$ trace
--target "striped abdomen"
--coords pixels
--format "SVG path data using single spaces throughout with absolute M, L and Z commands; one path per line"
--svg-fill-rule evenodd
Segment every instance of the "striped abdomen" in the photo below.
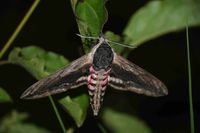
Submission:
M 106 71 L 103 69 L 98 70 L 100 71 L 95 71 L 95 70 L 92 65 L 89 70 L 90 71 L 90 75 L 88 77 L 88 85 L 90 98 L 90 102 L 94 113 L 94 115 L 98 115 L 99 110 L 101 106 L 102 100 L 103 102 L 103 97 L 105 93 L 105 90 L 107 86 L 109 78 L 109 73 L 111 69 L 110 69 Z

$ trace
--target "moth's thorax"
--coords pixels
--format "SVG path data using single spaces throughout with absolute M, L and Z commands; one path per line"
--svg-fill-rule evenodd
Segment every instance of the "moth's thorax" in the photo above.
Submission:
M 93 66 L 91 66 L 89 70 L 90 71 L 90 75 L 88 77 L 88 85 L 90 98 L 90 102 L 94 113 L 94 115 L 98 115 L 99 110 L 101 106 L 102 100 L 103 102 L 103 97 L 105 93 L 106 88 L 108 84 L 109 78 L 109 74 L 111 69 L 105 70 L 106 69 L 101 69 L 98 71 L 95 70 Z
M 94 52 L 93 59 L 93 63 L 94 69 L 98 71 L 98 70 L 103 69 L 108 70 L 110 68 L 113 61 L 114 54 L 112 49 L 109 45 L 107 41 L 103 38 L 100 38 L 99 43 L 98 45 L 97 43 L 97 46 Z

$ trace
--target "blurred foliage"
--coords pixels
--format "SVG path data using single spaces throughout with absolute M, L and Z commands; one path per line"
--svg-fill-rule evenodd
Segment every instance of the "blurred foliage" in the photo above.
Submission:
M 145 6 L 140 9 L 135 13 L 132 16 L 128 22 L 128 24 L 124 30 L 123 33 L 125 42 L 131 44 L 135 46 L 138 46 L 147 41 L 162 35 L 170 32 L 174 32 L 185 28 L 187 26 L 185 25 L 192 26 L 196 26 L 200 25 L 200 1 L 198 0 L 190 1 L 192 0 L 157 0 L 149 1 Z
M 70 98 L 69 96 L 65 96 L 67 97 L 60 99 L 62 100 L 59 100 L 60 103 L 72 117 L 75 121 L 77 126 L 79 127 L 82 126 L 83 123 L 86 117 L 87 113 L 87 111 L 89 104 L 88 96 L 85 94 L 83 94 L 79 96 L 74 98 Z
M 28 117 L 29 116 L 25 113 L 20 113 L 16 111 L 12 111 L 12 112 L 3 118 L 0 122 L 0 132 L 3 133 L 50 133 L 49 131 L 43 128 L 37 126 L 33 124 L 24 122 Z
M 105 108 L 102 114 L 102 121 L 111 132 L 118 133 L 128 133 L 132 132 L 141 133 L 150 133 L 151 131 L 149 127 L 141 120 L 132 115 L 129 115 L 125 113 L 115 111 L 110 109 L 111 108 Z
M 10 96 L 4 89 L 0 87 L 0 103 L 8 102 L 12 102 L 12 100 Z
M 68 60 L 66 59 L 61 55 L 57 54 L 53 52 L 48 52 L 38 47 L 34 46 L 28 46 L 24 48 L 18 48 L 20 47 L 15 48 L 10 52 L 9 57 L 9 61 L 14 64 L 17 64 L 23 67 L 29 72 L 37 79 L 41 79 L 41 78 L 45 77 L 51 73 L 56 71 L 58 68 L 62 67 L 68 63 Z

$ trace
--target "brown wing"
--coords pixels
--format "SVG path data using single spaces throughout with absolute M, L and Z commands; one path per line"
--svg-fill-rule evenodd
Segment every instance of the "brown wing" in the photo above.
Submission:
M 113 61 L 109 84 L 111 86 L 116 89 L 121 90 L 135 92 L 140 94 L 144 94 L 150 96 L 156 96 L 154 97 L 161 96 L 169 94 L 168 93 L 167 87 L 158 79 L 148 72 L 136 65 L 132 63 L 120 56 L 115 54 L 114 60 Z
M 40 80 L 31 86 L 22 94 L 21 98 L 30 99 L 40 98 L 43 97 L 54 94 L 60 93 L 69 90 L 67 89 L 75 88 L 82 85 L 86 83 L 87 75 L 88 70 L 91 63 L 90 59 L 88 55 L 85 55 L 74 61 L 72 63 L 58 71 L 52 74 L 45 78 Z

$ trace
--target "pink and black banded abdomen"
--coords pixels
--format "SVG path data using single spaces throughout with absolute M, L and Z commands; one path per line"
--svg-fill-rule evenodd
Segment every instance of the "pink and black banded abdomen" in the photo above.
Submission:
M 88 86 L 89 90 L 88 90 L 90 97 L 90 101 L 94 114 L 94 115 L 98 115 L 99 110 L 101 106 L 102 100 L 103 102 L 103 97 L 105 93 L 106 88 L 108 84 L 109 78 L 109 73 L 111 69 L 109 69 L 106 71 L 105 69 L 101 69 L 97 71 L 93 68 L 93 67 L 92 65 L 89 69 L 90 75 L 89 75 L 87 80 L 88 84 Z

